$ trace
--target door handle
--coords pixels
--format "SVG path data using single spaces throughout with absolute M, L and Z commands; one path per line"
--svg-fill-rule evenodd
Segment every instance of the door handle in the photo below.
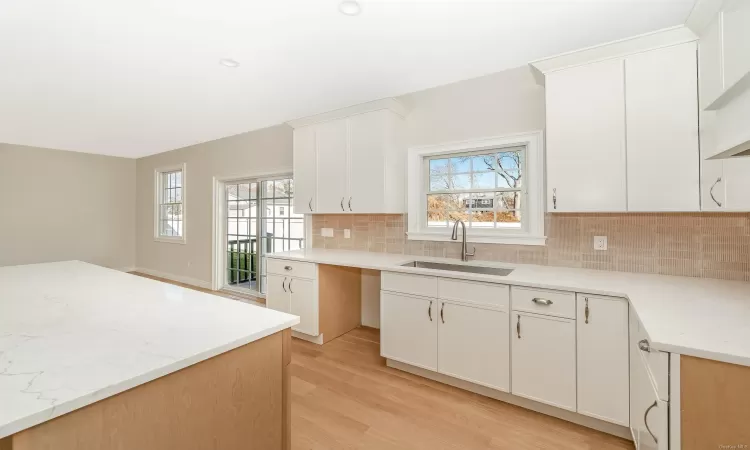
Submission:
M 311 205 L 312 201 L 312 197 L 311 197 L 309 202 L 308 205 L 311 212 L 313 211 L 312 204 Z
M 553 301 L 549 300 L 550 299 L 537 298 L 533 298 L 532 301 L 533 302 L 540 305 L 548 306 L 553 304 Z
M 444 312 L 443 314 L 445 303 L 442 303 L 441 305 L 440 316 L 442 323 L 445 323 L 444 318 Z
M 287 278 L 286 276 L 282 282 L 282 287 L 284 291 L 284 292 L 288 292 L 285 286 L 285 285 Z
M 431 312 L 433 301 L 430 301 L 429 307 L 428 310 L 428 316 L 431 322 L 433 320 L 432 317 Z
M 585 298 L 585 310 L 584 308 L 585 323 L 588 324 L 589 322 L 589 299 L 587 298 Z
M 521 334 L 520 315 L 517 315 L 517 328 L 516 326 L 517 331 L 517 335 L 518 339 L 521 339 Z
M 722 181 L 722 177 L 718 177 L 711 187 L 709 192 L 711 199 L 715 202 L 718 207 L 722 207 L 722 203 L 717 200 L 714 196 L 713 191 L 715 187 L 718 183 Z
M 553 188 L 553 209 L 557 210 L 557 203 L 556 188 Z
M 648 432 L 654 440 L 654 442 L 658 444 L 658 439 L 653 433 L 650 428 L 648 424 L 647 418 L 649 413 L 652 409 L 658 405 L 658 401 L 654 401 L 652 405 L 647 408 L 644 414 L 644 423 Z
M 341 200 L 340 204 L 342 211 L 345 211 L 344 204 L 343 206 L 344 197 L 342 197 Z
M 294 279 L 295 278 L 291 278 L 287 287 L 288 287 L 289 291 L 289 292 L 293 294 L 294 293 L 292 289 L 292 283 Z
M 350 197 L 348 203 L 349 210 L 352 211 L 351 203 L 352 199 L 352 197 Z

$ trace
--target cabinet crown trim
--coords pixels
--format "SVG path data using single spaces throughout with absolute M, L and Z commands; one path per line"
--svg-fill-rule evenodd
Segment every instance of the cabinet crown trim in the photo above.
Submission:
M 387 98 L 335 110 L 315 115 L 292 120 L 286 123 L 293 128 L 299 128 L 319 123 L 331 121 L 369 112 L 386 109 L 401 117 L 408 115 L 408 109 L 400 102 L 392 98 Z

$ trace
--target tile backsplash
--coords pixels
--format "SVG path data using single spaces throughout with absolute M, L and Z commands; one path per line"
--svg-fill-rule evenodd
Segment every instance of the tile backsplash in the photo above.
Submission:
M 533 246 L 486 244 L 468 244 L 476 247 L 476 260 L 482 260 L 645 273 L 750 281 L 750 213 L 639 213 L 617 214 L 546 214 L 547 246 Z M 312 215 L 312 247 L 456 258 L 460 257 L 460 242 L 409 241 L 406 237 L 406 214 L 360 215 Z M 593 236 L 608 236 L 608 248 L 605 252 L 593 250 Z M 323 227 L 335 229 L 333 237 L 323 237 L 320 232 Z M 351 238 L 344 239 L 344 229 L 351 229 Z

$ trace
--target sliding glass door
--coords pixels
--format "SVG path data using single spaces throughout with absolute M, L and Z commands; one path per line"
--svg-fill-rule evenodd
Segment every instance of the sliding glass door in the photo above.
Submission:
M 269 253 L 304 248 L 305 223 L 304 215 L 294 213 L 293 196 L 293 179 L 288 177 L 280 178 L 248 180 L 226 183 L 226 210 L 227 214 L 226 233 L 227 254 L 225 287 L 234 290 L 240 290 L 252 294 L 265 293 L 266 281 L 264 256 Z

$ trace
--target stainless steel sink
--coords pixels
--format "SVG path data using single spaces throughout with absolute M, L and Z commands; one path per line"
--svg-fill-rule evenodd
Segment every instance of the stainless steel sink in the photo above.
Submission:
M 508 276 L 513 270 L 513 269 L 466 265 L 442 263 L 426 261 L 412 261 L 401 265 L 407 267 L 421 268 L 441 270 L 463 272 L 501 276 Z

